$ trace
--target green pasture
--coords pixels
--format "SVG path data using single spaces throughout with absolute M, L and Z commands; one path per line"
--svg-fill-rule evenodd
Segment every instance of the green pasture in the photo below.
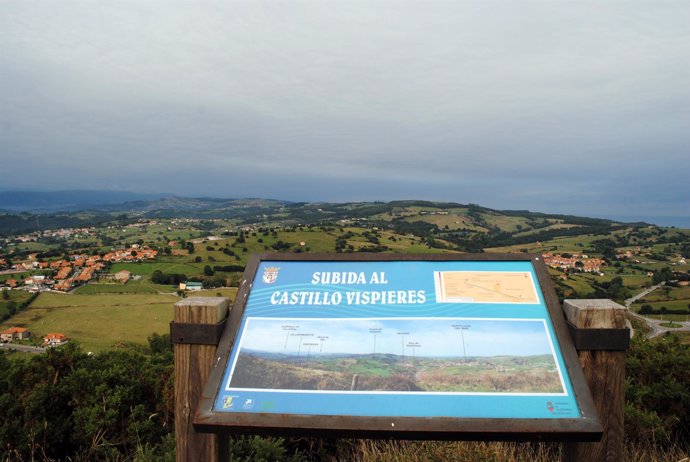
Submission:
M 672 322 L 664 322 L 659 324 L 662 327 L 676 329 L 674 328 L 679 328 L 683 327 L 683 325 L 678 323 Z
M 675 311 L 683 311 L 688 309 L 690 302 L 690 300 L 684 300 L 667 301 L 648 303 L 635 303 L 631 306 L 631 310 L 639 314 L 642 305 L 647 304 L 651 305 L 656 310 L 666 307 L 670 313 L 665 314 L 643 315 L 650 318 L 667 321 L 684 322 L 690 320 L 690 315 L 684 314 L 670 314 Z
M 86 295 L 66 294 L 47 292 L 39 295 L 32 304 L 30 308 L 57 308 L 66 307 L 113 306 L 134 304 L 138 304 L 142 305 L 160 303 L 162 296 L 164 300 L 176 300 L 180 298 L 168 295 L 148 294 L 92 294 Z
M 25 272 L 18 273 L 4 274 L 0 275 L 0 281 L 4 282 L 5 281 L 9 279 L 14 279 L 18 281 L 22 279 L 22 275 L 24 278 L 29 276 L 29 272 L 27 271 Z
M 20 243 L 16 244 L 16 252 L 43 252 L 51 249 L 53 247 L 41 242 L 26 242 L 24 243 Z
M 537 234 L 543 231 L 547 231 L 554 230 L 574 228 L 579 226 L 579 225 L 559 223 L 555 223 L 545 227 L 539 228 L 528 229 L 515 235 L 520 237 L 525 236 L 529 236 Z M 530 228 L 527 225 L 526 228 Z
M 521 229 L 526 229 L 530 227 L 528 218 L 523 217 L 500 215 L 496 215 L 484 213 L 480 215 L 488 224 L 499 227 L 502 230 L 513 233 Z
M 404 221 L 411 222 L 422 221 L 436 225 L 439 229 L 444 230 L 447 226 L 449 230 L 469 229 L 474 231 L 487 232 L 486 228 L 476 225 L 466 215 L 458 215 L 451 214 L 447 215 L 430 215 L 407 217 Z
M 578 297 L 585 297 L 594 292 L 587 276 L 583 276 L 582 274 L 575 274 L 570 276 L 567 280 L 559 281 L 564 285 L 569 287 L 574 290 Z
M 643 304 L 653 302 L 660 302 L 670 300 L 685 300 L 690 302 L 690 286 L 686 287 L 676 287 L 664 286 L 648 294 L 642 300 L 638 301 Z
M 169 323 L 172 319 L 172 305 L 180 299 L 176 296 L 151 294 L 116 294 L 76 295 L 42 293 L 30 307 L 11 318 L 9 324 L 28 328 L 37 338 L 51 332 L 60 332 L 82 344 L 87 351 L 99 351 L 111 348 L 123 342 L 145 343 L 148 336 L 155 331 L 161 335 L 169 331 Z
M 583 253 L 587 254 L 591 241 L 603 238 L 602 236 L 581 235 L 572 237 L 559 237 L 545 241 L 533 242 L 500 247 L 488 248 L 485 250 L 493 252 L 505 252 L 509 253 L 520 252 L 524 249 L 529 253 L 543 253 L 549 251 L 556 253 Z M 531 230 L 525 233 L 532 233 Z
M 671 335 L 677 336 L 683 344 L 688 345 L 690 345 L 690 332 L 682 331 L 684 332 L 673 332 Z
M 116 294 L 102 292 L 91 294 L 66 294 L 44 293 L 39 296 L 30 307 L 14 316 L 0 327 L 4 329 L 13 326 L 28 327 L 37 338 L 51 332 L 60 332 L 83 345 L 86 351 L 103 351 L 128 342 L 145 344 L 148 336 L 155 332 L 161 334 L 169 333 L 169 324 L 172 319 L 173 305 L 181 299 L 173 295 L 120 293 Z M 237 292 L 237 288 L 224 288 L 196 292 L 188 295 L 210 297 L 219 296 L 228 297 L 233 302 Z M 103 290 L 103 284 L 96 284 L 92 290 Z
M 130 271 L 133 275 L 149 276 L 158 270 L 164 273 L 179 273 L 188 275 L 189 277 L 200 274 L 203 270 L 204 263 L 194 263 L 194 254 L 191 258 L 183 257 L 160 257 L 157 261 L 137 263 L 114 263 L 110 268 L 109 273 L 116 273 L 123 270 Z
M 202 232 L 191 227 L 191 222 L 185 226 L 175 225 L 169 222 L 160 222 L 156 225 L 149 225 L 141 227 L 136 227 L 124 228 L 120 227 L 103 230 L 103 234 L 122 243 L 133 243 L 140 239 L 148 244 L 159 245 L 165 245 L 170 240 L 174 241 L 185 240 L 202 236 Z
M 28 300 L 32 296 L 27 291 L 19 290 L 6 290 L 4 291 L 0 290 L 0 295 L 5 294 L 9 297 L 5 301 L 4 297 L 0 296 L 0 317 L 4 316 L 5 314 L 9 314 L 8 306 L 7 306 L 10 301 L 14 301 L 16 304 L 18 309 L 21 304 Z
M 126 284 L 114 283 L 90 283 L 80 287 L 74 293 L 78 295 L 109 294 L 120 294 L 124 293 L 131 294 L 154 294 L 160 292 L 156 288 L 157 286 L 139 281 L 130 281 Z

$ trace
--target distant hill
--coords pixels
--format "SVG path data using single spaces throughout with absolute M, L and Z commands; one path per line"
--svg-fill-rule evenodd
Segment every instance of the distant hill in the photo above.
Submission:
M 0 192 L 0 233 L 10 234 L 65 227 L 91 226 L 101 223 L 117 222 L 122 223 L 145 219 L 188 218 L 205 220 L 226 219 L 240 226 L 285 226 L 339 224 L 349 224 L 392 229 L 401 234 L 410 234 L 426 238 L 430 246 L 443 248 L 444 244 L 435 239 L 451 242 L 468 251 L 479 250 L 488 246 L 511 245 L 585 233 L 608 233 L 622 224 L 613 220 L 534 212 L 526 210 L 496 210 L 473 204 L 416 200 L 403 200 L 387 202 L 311 203 L 253 198 L 191 198 L 168 195 L 151 195 L 112 191 L 75 191 L 51 192 Z
M 144 194 L 119 191 L 85 190 L 67 190 L 63 191 L 46 192 L 32 191 L 0 191 L 0 210 L 11 212 L 51 213 L 58 212 L 75 212 L 115 204 L 120 204 L 131 201 L 154 200 L 169 196 L 165 194 Z

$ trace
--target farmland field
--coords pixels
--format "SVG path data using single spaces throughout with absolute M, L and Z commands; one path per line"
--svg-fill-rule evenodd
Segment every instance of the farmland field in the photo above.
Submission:
M 9 290 L 2 292 L 8 297 L 6 301 L 4 298 L 0 298 L 0 320 L 5 314 L 9 314 L 8 306 L 9 302 L 14 302 L 17 307 L 28 300 L 32 295 L 25 291 Z
M 154 294 L 160 292 L 154 285 L 136 281 L 131 281 L 126 284 L 114 283 L 107 284 L 101 283 L 90 283 L 78 288 L 75 292 L 75 294 L 82 295 L 117 293 L 117 294 L 124 293 Z M 168 292 L 173 292 L 169 288 Z
M 66 295 L 43 293 L 35 301 L 29 309 L 19 313 L 11 319 L 13 325 L 27 327 L 37 338 L 51 332 L 59 332 L 80 343 L 87 351 L 102 351 L 126 342 L 145 343 L 148 336 L 155 332 L 163 334 L 169 330 L 169 323 L 172 319 L 172 305 L 180 298 L 168 295 L 150 295 L 128 294 L 106 295 Z
M 30 307 L 14 316 L 0 327 L 2 329 L 12 326 L 26 327 L 38 338 L 50 332 L 59 332 L 78 342 L 88 351 L 103 351 L 128 342 L 144 344 L 152 333 L 164 334 L 169 332 L 169 324 L 172 319 L 173 305 L 181 299 L 175 295 L 132 293 L 95 293 L 89 294 L 70 294 L 41 293 Z M 236 288 L 225 288 L 196 292 L 197 296 L 224 296 L 234 300 Z M 104 284 L 96 284 L 83 287 L 93 291 L 103 290 Z

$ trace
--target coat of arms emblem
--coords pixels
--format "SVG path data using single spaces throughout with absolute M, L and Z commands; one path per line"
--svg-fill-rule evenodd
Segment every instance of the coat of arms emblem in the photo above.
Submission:
M 263 274 L 262 279 L 264 283 L 269 284 L 273 284 L 277 279 L 278 275 L 279 267 L 266 267 Z

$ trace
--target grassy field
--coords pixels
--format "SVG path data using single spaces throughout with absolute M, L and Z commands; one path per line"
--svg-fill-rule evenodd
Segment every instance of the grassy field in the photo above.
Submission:
M 665 323 L 660 323 L 661 328 L 662 327 L 669 328 L 679 328 L 683 327 L 682 324 L 677 323 L 673 322 L 663 322 Z
M 50 332 L 61 332 L 79 343 L 88 351 L 103 351 L 128 342 L 145 344 L 148 336 L 155 332 L 161 334 L 167 333 L 172 316 L 173 304 L 180 300 L 178 296 L 156 294 L 95 292 L 99 290 L 109 290 L 104 283 L 84 286 L 94 293 L 84 294 L 66 294 L 42 293 L 28 309 L 19 313 L 2 325 L 0 329 L 16 326 L 26 327 L 38 338 Z M 232 288 L 196 292 L 193 296 L 225 296 L 234 300 L 236 289 Z
M 90 283 L 78 288 L 74 293 L 80 295 L 105 294 L 119 294 L 123 293 L 136 294 L 153 294 L 158 293 L 157 286 L 140 281 L 131 281 L 126 284 L 112 283 L 108 284 L 102 283 Z M 169 293 L 172 290 L 168 290 Z
M 116 273 L 123 270 L 127 270 L 136 275 L 149 276 L 156 270 L 166 273 L 180 273 L 189 275 L 190 277 L 200 273 L 203 269 L 203 264 L 193 262 L 193 255 L 191 258 L 167 257 L 160 257 L 158 261 L 153 262 L 133 263 L 116 263 L 111 266 L 110 273 Z
M 60 332 L 82 344 L 87 351 L 99 351 L 114 347 L 123 342 L 145 343 L 148 336 L 155 332 L 163 334 L 169 330 L 169 323 L 172 318 L 172 306 L 179 298 L 171 295 L 135 294 L 64 295 L 43 292 L 34 302 L 30 308 L 18 314 L 11 319 L 11 325 L 26 327 L 38 338 L 50 332 Z
M 584 297 L 594 292 L 589 281 L 592 276 L 587 275 L 583 274 L 574 274 L 569 276 L 568 280 L 561 281 L 562 284 L 569 287 L 573 290 L 578 297 Z
M 653 292 L 644 297 L 640 302 L 643 303 L 671 300 L 684 300 L 690 304 L 690 286 L 686 287 L 668 287 L 664 287 Z
M 677 336 L 683 344 L 690 345 L 690 332 L 674 332 L 673 335 Z
M 2 291 L 9 297 L 6 301 L 4 297 L 0 297 L 0 317 L 4 316 L 4 315 L 9 313 L 8 308 L 8 302 L 13 301 L 16 303 L 17 307 L 29 299 L 31 295 L 26 291 L 12 290 Z

